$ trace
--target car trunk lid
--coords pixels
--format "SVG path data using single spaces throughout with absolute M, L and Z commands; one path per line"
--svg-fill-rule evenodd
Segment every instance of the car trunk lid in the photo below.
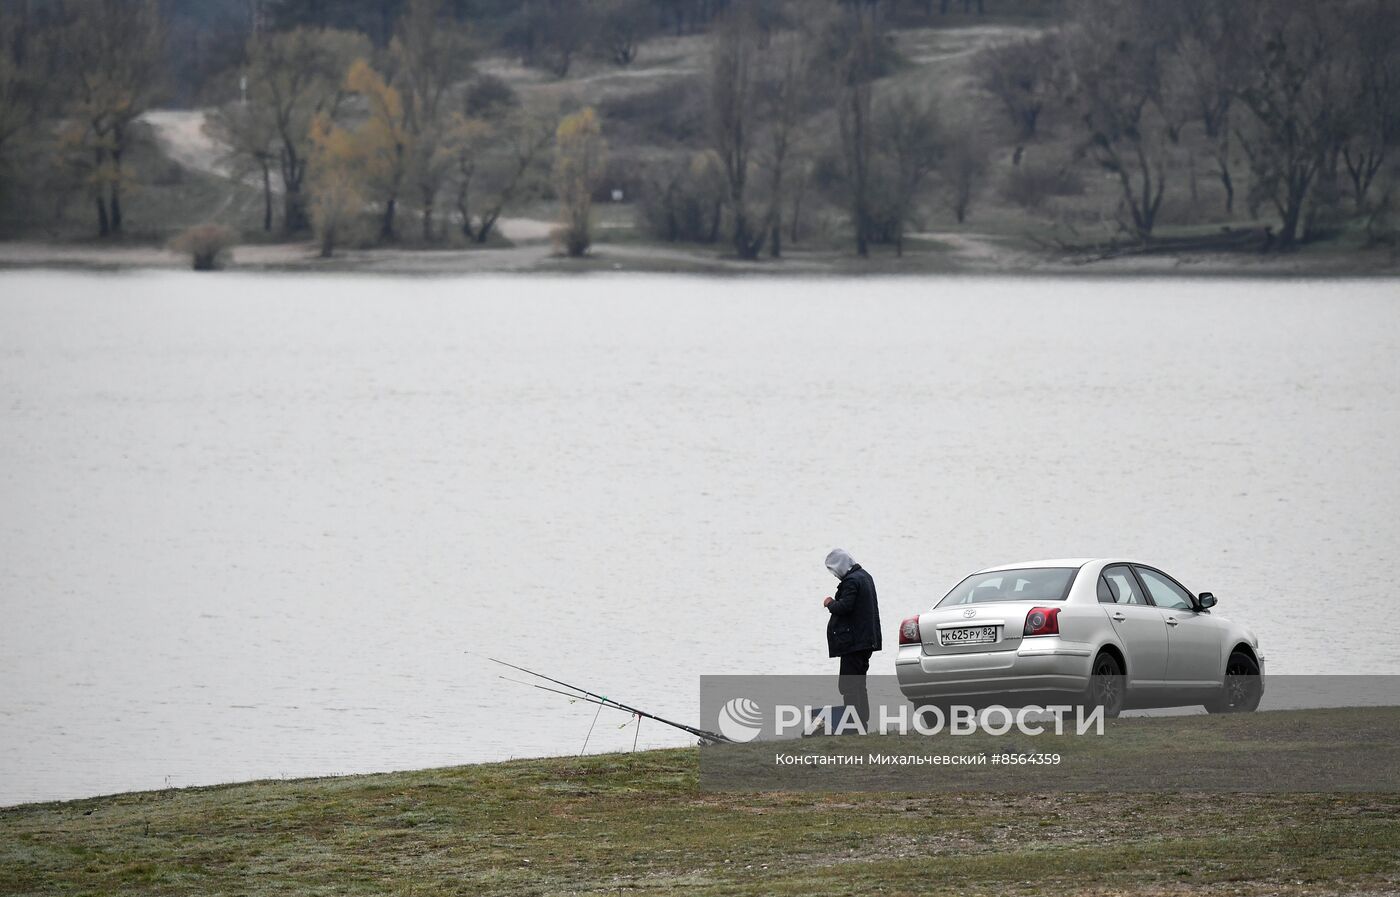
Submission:
M 966 653 L 1013 651 L 1020 646 L 1027 614 L 1037 603 L 1007 601 L 956 605 L 932 610 L 921 615 L 919 621 L 920 634 L 924 655 L 952 655 Z

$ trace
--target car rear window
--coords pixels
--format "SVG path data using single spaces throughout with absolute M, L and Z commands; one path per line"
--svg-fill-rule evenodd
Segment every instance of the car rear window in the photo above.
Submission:
M 1079 569 L 1071 567 L 1047 567 L 988 572 L 970 575 L 948 593 L 936 606 L 943 607 L 965 604 L 1017 601 L 1041 602 L 1050 601 L 1064 601 Z

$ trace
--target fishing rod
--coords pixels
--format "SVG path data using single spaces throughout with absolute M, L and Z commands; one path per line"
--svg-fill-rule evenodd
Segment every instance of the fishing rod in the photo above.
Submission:
M 570 702 L 580 701 L 587 704 L 594 704 L 599 706 L 580 752 L 580 757 L 586 750 L 587 744 L 596 724 L 598 716 L 604 707 L 619 710 L 623 709 L 610 702 L 599 700 L 582 695 L 510 678 L 506 676 L 498 676 L 501 680 L 542 690 L 570 698 Z M 637 731 L 634 735 L 633 751 L 636 751 L 636 743 L 639 736 L 641 716 L 628 713 L 637 720 Z M 628 723 L 624 723 L 620 728 L 625 728 Z
M 590 704 L 597 704 L 613 709 L 624 710 L 618 706 L 611 701 L 600 700 L 578 693 L 566 691 L 503 676 L 497 676 L 501 680 L 525 686 L 568 697 L 572 700 Z
M 594 699 L 589 703 L 598 703 L 604 706 L 611 706 L 672 727 L 688 733 L 698 738 L 705 744 L 733 743 L 723 735 L 664 718 L 600 694 L 589 691 L 580 687 L 526 668 L 488 656 L 486 659 L 492 662 L 544 680 L 579 693 L 574 695 L 530 683 L 523 683 L 578 699 L 584 697 Z

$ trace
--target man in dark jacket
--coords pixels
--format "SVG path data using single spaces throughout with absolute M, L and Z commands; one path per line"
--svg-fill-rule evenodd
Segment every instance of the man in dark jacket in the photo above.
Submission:
M 830 613 L 827 629 L 829 656 L 840 658 L 839 683 L 844 705 L 855 707 L 863 729 L 868 730 L 870 713 L 866 677 L 872 652 L 882 650 L 881 630 L 877 597 L 872 577 L 842 549 L 833 549 L 826 558 L 827 569 L 841 581 L 835 596 L 826 598 L 823 603 Z M 832 720 L 833 725 L 839 724 L 840 716 Z

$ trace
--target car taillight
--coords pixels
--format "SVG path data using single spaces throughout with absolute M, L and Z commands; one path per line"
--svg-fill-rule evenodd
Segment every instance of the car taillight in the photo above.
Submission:
M 899 631 L 899 645 L 914 644 L 920 644 L 921 640 L 918 615 L 904 619 L 900 624 Z
M 1059 635 L 1058 620 L 1059 608 L 1033 607 L 1027 615 L 1023 630 L 1023 636 L 1027 637 L 1032 636 Z

